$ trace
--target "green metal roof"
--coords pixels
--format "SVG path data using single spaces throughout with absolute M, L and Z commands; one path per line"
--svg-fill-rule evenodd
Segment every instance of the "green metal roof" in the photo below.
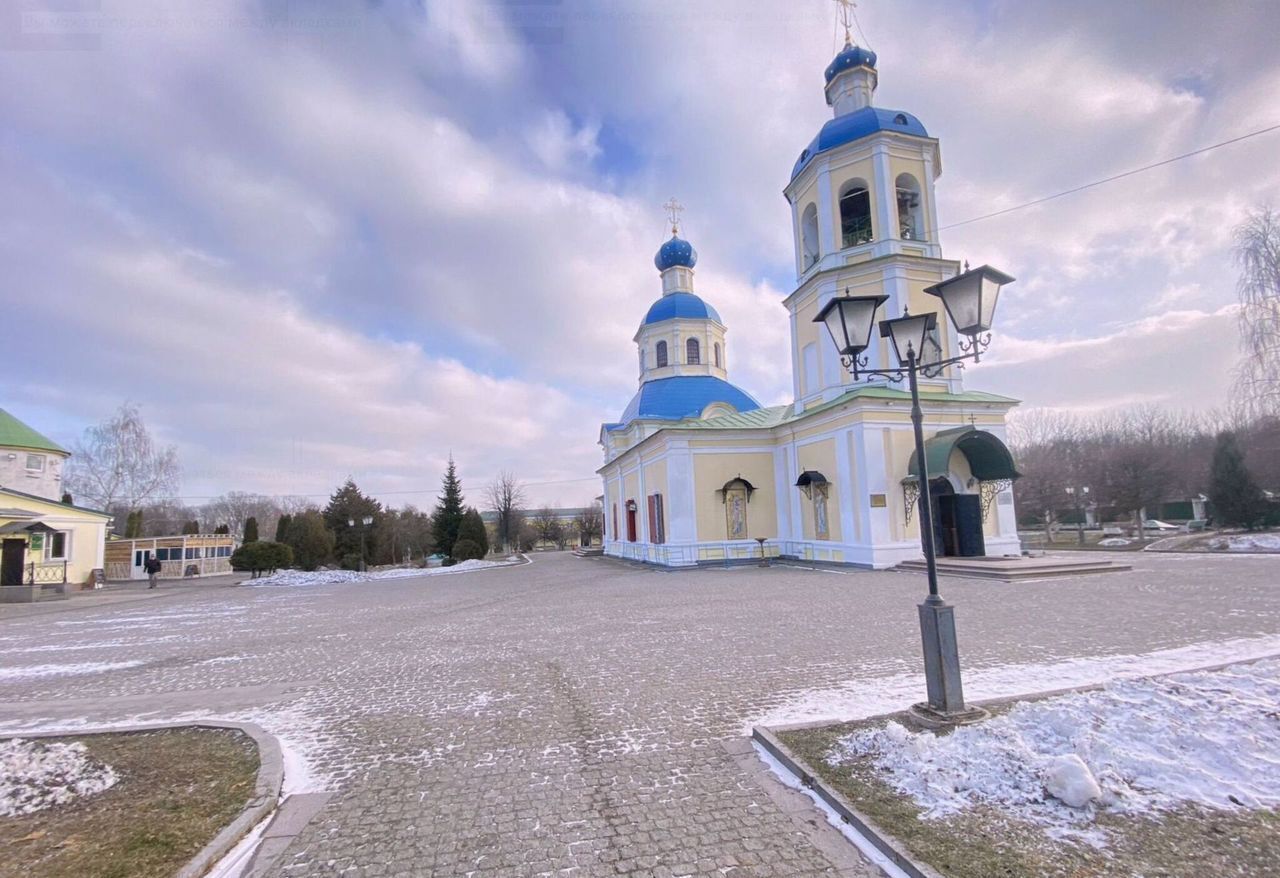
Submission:
M 3 409 L 0 409 L 0 447 L 11 447 L 47 451 L 64 454 L 70 454 L 67 450 L 30 427 Z
M 858 399 L 879 399 L 909 402 L 911 397 L 908 391 L 881 386 L 859 386 L 830 401 L 796 414 L 794 405 L 778 406 L 720 416 L 703 420 L 689 419 L 672 425 L 670 429 L 702 429 L 706 430 L 745 429 L 766 429 L 789 423 Z M 966 391 L 958 394 L 920 392 L 922 405 L 936 402 L 945 403 L 981 403 L 1016 404 L 1017 400 L 993 394 L 977 391 Z
M 1020 478 L 1009 450 L 1000 439 L 991 433 L 972 426 L 943 429 L 925 442 L 926 465 L 930 474 L 943 474 L 948 472 L 952 452 L 959 449 L 967 458 L 974 478 L 983 481 Z M 918 476 L 917 456 L 912 453 L 908 470 L 910 476 Z
M 114 518 L 112 514 L 104 511 L 76 505 L 63 503 L 59 500 L 55 500 L 6 487 L 0 486 L 0 495 L 9 495 L 65 509 L 72 509 L 77 511 L 107 518 Z M 43 515 L 44 513 L 36 513 Z

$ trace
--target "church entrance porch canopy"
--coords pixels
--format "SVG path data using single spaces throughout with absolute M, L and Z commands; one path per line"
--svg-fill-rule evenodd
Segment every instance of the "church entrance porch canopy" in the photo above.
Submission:
M 1012 481 L 1020 478 L 1011 453 L 1003 442 L 992 433 L 970 426 L 947 429 L 940 431 L 925 442 L 925 454 L 928 473 L 933 477 L 948 473 L 950 459 L 953 452 L 959 450 L 968 460 L 973 477 L 981 482 Z M 908 470 L 911 480 L 918 478 L 918 465 L 916 456 L 912 453 Z

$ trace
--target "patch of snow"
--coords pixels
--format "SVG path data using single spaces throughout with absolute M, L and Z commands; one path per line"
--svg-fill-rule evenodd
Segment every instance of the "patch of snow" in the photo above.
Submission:
M 1211 540 L 1208 544 L 1211 549 L 1230 552 L 1280 552 L 1280 534 L 1272 533 L 1262 534 L 1242 534 L 1219 537 Z
M 80 743 L 44 742 L 20 739 L 0 741 L 0 817 L 16 816 L 29 814 L 101 792 L 114 785 L 119 778 L 110 767 L 97 762 L 88 756 L 86 746 Z
M 1101 799 L 1102 791 L 1090 769 L 1078 755 L 1071 753 L 1049 758 L 1043 767 L 1042 773 L 1044 786 L 1048 793 L 1073 808 L 1083 808 L 1090 802 Z
M 265 831 L 277 813 L 273 811 L 260 821 L 221 859 L 206 873 L 205 878 L 242 878 L 246 874 Z
M 1280 634 L 1260 637 L 1205 642 L 1138 655 L 1129 654 L 1071 658 L 1056 662 L 974 668 L 964 667 L 964 686 L 967 701 L 978 701 L 1095 685 L 1119 678 L 1148 676 L 1188 671 L 1223 664 L 1280 656 Z M 835 687 L 800 691 L 772 710 L 746 723 L 742 733 L 749 736 L 754 725 L 779 726 L 820 721 L 851 721 L 900 711 L 923 699 L 926 690 L 923 673 L 916 672 L 853 680 Z
M 426 568 L 398 568 L 385 570 L 361 572 L 344 570 L 331 570 L 309 571 L 288 570 L 254 580 L 249 580 L 246 584 L 254 586 L 307 586 L 367 582 L 457 574 L 498 567 L 512 566 L 508 561 L 468 560 L 450 567 Z
M 992 805 L 1009 815 L 1054 830 L 1056 837 L 1075 837 L 1096 845 L 1105 843 L 1105 833 L 1089 825 L 1100 811 L 1151 817 L 1189 803 L 1212 809 L 1267 809 L 1280 806 L 1280 723 L 1276 723 L 1276 705 L 1280 703 L 1280 658 L 1216 670 L 1111 682 L 1103 689 L 1017 704 L 1007 713 L 948 734 L 912 733 L 893 721 L 882 728 L 861 730 L 839 740 L 827 758 L 835 766 L 866 757 L 883 774 L 884 781 L 923 808 L 923 819 L 946 818 L 977 805 Z
M 1127 539 L 1114 537 L 1101 540 L 1098 544 L 1099 546 L 1108 547 L 1121 547 L 1131 545 L 1132 541 Z
M 92 663 L 50 664 L 13 667 L 0 667 L 0 680 L 11 679 L 23 679 L 50 676 L 65 676 L 91 674 L 134 667 L 144 663 L 140 660 L 127 660 L 129 661 Z

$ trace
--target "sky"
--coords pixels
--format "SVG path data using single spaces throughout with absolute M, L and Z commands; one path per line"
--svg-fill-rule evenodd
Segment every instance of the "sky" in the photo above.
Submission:
M 730 378 L 766 404 L 788 403 L 791 385 L 786 297 L 795 286 L 789 209 L 781 193 L 796 157 L 828 118 L 821 74 L 843 41 L 833 0 L 406 0 L 310 2 L 299 0 L 11 0 L 0 12 L 0 303 L 6 308 L 4 408 L 65 444 L 130 400 L 183 461 L 183 496 L 193 503 L 229 490 L 325 496 L 348 475 L 388 504 L 430 506 L 451 453 L 472 503 L 500 469 L 525 481 L 531 504 L 581 505 L 599 493 L 599 424 L 617 418 L 637 386 L 633 333 L 661 287 L 651 259 L 668 232 L 662 204 L 674 194 L 686 207 L 682 232 L 699 250 L 697 290 L 726 320 Z M 1231 230 L 1254 205 L 1280 202 L 1279 131 L 998 218 L 947 228 L 959 222 L 1280 123 L 1280 4 L 1264 0 L 1211 3 L 1018 0 L 862 0 L 856 39 L 879 53 L 877 105 L 913 112 L 941 142 L 943 174 L 936 183 L 945 255 L 998 266 L 1018 278 L 1002 297 L 992 352 L 967 374 L 968 386 L 1020 398 L 1026 405 L 1083 411 L 1147 403 L 1200 410 L 1225 404 L 1237 347 Z

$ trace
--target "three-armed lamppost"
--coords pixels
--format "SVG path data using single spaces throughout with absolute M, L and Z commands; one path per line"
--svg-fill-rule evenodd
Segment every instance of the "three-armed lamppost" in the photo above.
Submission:
M 361 543 L 360 562 L 360 572 L 364 572 L 367 568 L 365 559 L 366 551 L 365 543 L 367 530 L 373 524 L 373 517 L 370 515 L 365 515 L 361 520 L 362 527 L 360 530 Z M 350 517 L 347 522 L 349 527 L 356 528 L 356 520 Z
M 960 353 L 953 357 L 920 360 L 927 341 L 938 325 L 936 312 L 912 315 L 905 310 L 902 317 L 880 321 L 880 337 L 890 339 L 900 367 L 893 369 L 869 369 L 866 354 L 878 309 L 890 298 L 884 295 L 835 297 L 824 306 L 814 321 L 826 324 L 844 365 L 856 379 L 882 377 L 894 382 L 907 381 L 910 387 L 919 490 L 921 540 L 928 574 L 929 595 L 919 607 L 928 701 L 913 708 L 927 718 L 960 723 L 983 715 L 980 710 L 966 708 L 963 697 L 953 607 L 943 602 L 938 589 L 932 508 L 917 377 L 937 378 L 946 367 L 969 360 L 977 363 L 991 341 L 990 330 L 1000 289 L 1015 279 L 988 266 L 981 266 L 923 290 L 940 298 L 957 333 Z

